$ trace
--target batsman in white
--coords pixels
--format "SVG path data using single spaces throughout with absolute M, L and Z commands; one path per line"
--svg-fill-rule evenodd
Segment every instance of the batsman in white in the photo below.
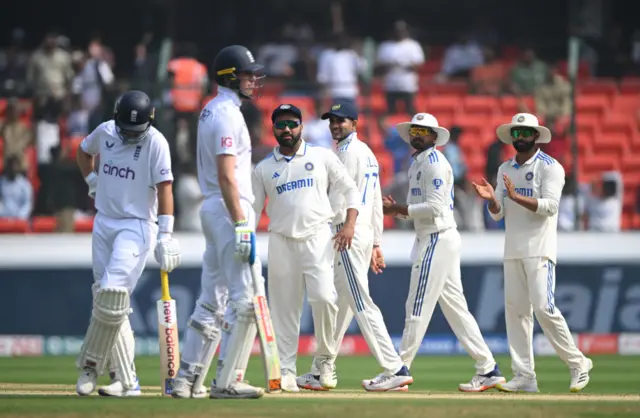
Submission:
M 329 119 L 329 126 L 333 139 L 337 141 L 337 154 L 350 176 L 357 184 L 359 191 L 359 205 L 354 237 L 351 248 L 335 253 L 334 266 L 335 284 L 338 295 L 338 312 L 335 335 L 337 352 L 354 315 L 365 339 L 372 353 L 384 371 L 373 379 L 363 380 L 362 384 L 366 391 L 408 390 L 406 386 L 414 382 L 394 347 L 385 325 L 382 314 L 369 294 L 368 274 L 369 266 L 377 275 L 384 266 L 383 255 L 380 246 L 383 227 L 382 201 L 378 162 L 373 152 L 357 135 L 358 115 L 356 108 L 348 102 L 338 102 L 332 106 L 330 110 L 322 115 L 322 119 Z M 346 202 L 343 194 L 330 192 L 333 210 L 337 213 L 332 223 L 335 232 L 340 231 L 346 218 Z M 312 366 L 312 371 L 297 378 L 298 386 L 310 390 L 327 390 L 320 384 L 318 368 Z M 312 364 L 319 365 L 319 358 Z
M 319 382 L 326 389 L 336 388 L 337 382 L 333 360 L 336 355 L 335 332 L 337 308 L 337 297 L 334 281 L 334 247 L 340 251 L 351 246 L 361 198 L 355 183 L 332 150 L 311 146 L 302 139 L 302 112 L 292 104 L 282 104 L 272 112 L 273 132 L 279 146 L 254 168 L 252 181 L 256 198 L 254 206 L 255 213 L 261 214 L 268 197 L 266 212 L 269 218 L 269 243 L 268 254 L 269 276 L 268 297 L 282 370 L 282 391 L 299 392 L 296 380 L 296 362 L 303 300 L 305 289 L 312 311 L 317 348 L 315 355 L 318 360 Z M 329 197 L 329 189 L 346 196 L 346 219 L 340 231 L 333 235 L 330 223 L 334 216 Z
M 508 383 L 498 385 L 497 389 L 509 392 L 538 392 L 532 344 L 534 322 L 533 317 L 534 313 L 544 333 L 560 357 L 571 370 L 570 392 L 578 392 L 587 386 L 593 363 L 580 352 L 574 342 L 563 315 L 555 305 L 555 265 L 557 257 L 557 236 L 558 208 L 565 179 L 565 171 L 560 163 L 540 150 L 538 145 L 551 142 L 551 133 L 546 127 L 540 126 L 537 118 L 533 114 L 521 113 L 515 115 L 510 123 L 497 127 L 497 136 L 503 143 L 512 144 L 517 153 L 515 157 L 503 163 L 498 170 L 496 190 L 484 179 L 474 186 L 479 196 L 489 201 L 488 210 L 494 220 L 505 219 L 504 280 L 506 325 L 514 376 Z
M 410 122 L 396 124 L 399 135 L 416 150 L 409 172 L 409 191 L 406 205 L 397 204 L 389 197 L 383 198 L 384 213 L 396 215 L 413 220 L 416 234 L 412 257 L 413 263 L 406 309 L 405 325 L 400 348 L 400 355 L 405 365 L 410 368 L 430 322 L 436 303 L 440 304 L 443 313 L 454 333 L 467 352 L 476 362 L 476 373 L 469 383 L 459 384 L 459 390 L 465 392 L 481 392 L 495 387 L 497 383 L 505 382 L 490 350 L 483 338 L 475 318 L 470 314 L 463 292 L 460 267 L 461 239 L 454 217 L 454 183 L 452 169 L 445 157 L 436 147 L 445 145 L 449 139 L 449 131 L 439 126 L 435 117 L 426 113 L 417 113 Z
M 100 125 L 82 141 L 77 154 L 77 163 L 89 187 L 89 195 L 95 199 L 96 214 L 92 236 L 92 259 L 94 280 L 92 317 L 76 365 L 81 371 L 76 388 L 78 395 L 89 395 L 95 390 L 97 377 L 103 374 L 106 365 L 110 362 L 111 384 L 98 390 L 104 396 L 139 396 L 140 389 L 134 366 L 134 338 L 129 320 L 130 308 L 130 297 L 143 270 L 150 250 L 155 247 L 154 254 L 162 269 L 170 272 L 179 265 L 181 257 L 178 242 L 172 236 L 174 221 L 174 205 L 172 187 L 171 159 L 167 140 L 153 125 L 154 109 L 149 97 L 142 91 L 128 91 L 116 103 L 113 119 Z M 94 167 L 94 156 L 100 154 L 99 167 Z
M 201 280 L 201 293 L 188 323 L 178 376 L 175 380 L 172 396 L 179 398 L 203 397 L 207 394 L 202 383 L 206 376 L 218 346 L 220 345 L 219 364 L 216 379 L 211 385 L 210 398 L 260 398 L 264 393 L 264 389 L 247 385 L 242 379 L 256 334 L 254 311 L 252 300 L 254 290 L 249 259 L 256 252 L 255 233 L 256 218 L 252 206 L 254 199 L 251 183 L 251 142 L 246 124 L 240 109 L 243 100 L 250 100 L 257 86 L 257 73 L 262 67 L 256 63 L 250 51 L 244 46 L 234 45 L 223 48 L 216 56 L 214 64 L 215 79 L 218 84 L 218 95 L 205 106 L 201 113 L 198 129 L 197 159 L 199 183 L 204 199 L 200 215 L 206 242 Z

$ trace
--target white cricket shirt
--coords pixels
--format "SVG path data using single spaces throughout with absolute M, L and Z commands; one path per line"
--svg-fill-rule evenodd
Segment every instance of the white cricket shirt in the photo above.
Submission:
M 518 259 L 532 257 L 546 257 L 555 263 L 557 256 L 557 241 L 558 207 L 565 181 L 565 171 L 560 163 L 543 152 L 538 150 L 533 157 L 522 165 L 518 165 L 514 158 L 503 163 L 499 168 L 497 177 L 496 198 L 501 204 L 501 210 L 497 215 L 489 212 L 493 219 L 498 220 L 505 216 L 505 259 Z M 538 202 L 537 212 L 533 212 L 519 205 L 508 198 L 504 185 L 503 174 L 507 175 L 514 185 L 517 193 L 529 197 L 536 198 Z
M 156 222 L 158 204 L 156 186 L 159 183 L 173 180 L 169 147 L 167 140 L 155 127 L 151 127 L 146 137 L 137 144 L 125 144 L 116 132 L 115 122 L 111 120 L 101 124 L 82 141 L 80 145 L 83 151 L 91 155 L 100 155 L 95 203 L 96 210 L 109 217 L 119 219 L 134 218 Z
M 379 178 L 379 168 L 377 160 L 374 154 L 366 144 L 358 139 L 356 132 L 337 143 L 337 156 L 346 168 L 349 175 L 356 183 L 359 193 L 359 204 L 356 224 L 362 226 L 373 229 L 374 235 L 374 245 L 380 245 L 383 228 L 383 219 L 381 189 Z M 346 200 L 344 194 L 331 190 L 330 198 L 335 214 L 333 221 L 334 226 L 343 223 L 346 219 Z
M 454 180 L 452 168 L 442 152 L 433 147 L 416 155 L 409 170 L 409 189 L 407 198 L 409 218 L 414 220 L 414 227 L 419 237 L 457 227 L 454 215 Z
M 287 237 L 304 240 L 313 236 L 319 228 L 329 228 L 329 224 L 334 216 L 329 197 L 329 188 L 333 191 L 344 194 L 346 198 L 346 207 L 360 209 L 361 198 L 356 185 L 344 166 L 333 151 L 325 148 L 312 146 L 301 139 L 302 143 L 294 157 L 288 157 L 281 154 L 278 147 L 254 168 L 252 181 L 255 198 L 254 209 L 258 217 L 261 213 L 266 199 L 268 198 L 266 211 L 270 221 L 268 230 Z
M 251 183 L 251 141 L 246 123 L 240 109 L 241 101 L 237 93 L 227 88 L 219 86 L 218 95 L 205 106 L 201 112 L 199 121 L 197 137 L 197 158 L 198 178 L 201 191 L 205 199 L 213 198 L 222 199 L 222 194 L 218 180 L 217 163 L 216 157 L 221 154 L 234 155 L 236 159 L 236 165 L 235 174 L 240 198 L 253 202 L 253 195 Z

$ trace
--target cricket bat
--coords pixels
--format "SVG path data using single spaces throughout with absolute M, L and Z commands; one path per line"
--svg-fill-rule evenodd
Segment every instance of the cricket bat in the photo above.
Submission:
M 257 271 L 257 266 L 252 263 L 251 270 L 255 292 L 253 302 L 259 339 L 265 375 L 266 387 L 266 391 L 272 393 L 281 391 L 281 369 L 279 356 L 269 308 L 267 302 L 265 291 L 261 276 L 261 272 Z
M 179 337 L 177 321 L 176 303 L 175 300 L 171 299 L 169 287 L 168 274 L 166 271 L 161 271 L 161 299 L 157 301 L 158 328 L 159 340 L 161 383 L 161 391 L 163 396 L 171 396 L 174 378 L 176 377 L 180 365 Z

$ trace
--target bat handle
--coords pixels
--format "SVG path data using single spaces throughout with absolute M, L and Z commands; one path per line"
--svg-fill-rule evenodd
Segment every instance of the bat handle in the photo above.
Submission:
M 163 270 L 162 269 L 160 274 L 161 278 L 161 299 L 164 300 L 170 300 L 171 298 L 169 288 L 168 272 Z

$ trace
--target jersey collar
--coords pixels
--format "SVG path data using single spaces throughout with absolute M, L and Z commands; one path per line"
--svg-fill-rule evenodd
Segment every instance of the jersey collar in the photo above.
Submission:
M 358 139 L 357 134 L 358 133 L 354 131 L 342 140 L 338 141 L 336 145 L 338 148 L 346 145 L 352 142 L 352 140 L 357 139 Z
M 226 87 L 220 86 L 218 86 L 218 94 L 223 96 L 225 99 L 229 99 L 233 101 L 233 103 L 237 105 L 239 108 L 242 104 L 242 102 L 238 94 L 234 91 Z
M 526 166 L 532 163 L 538 156 L 541 151 L 538 149 L 531 158 L 521 165 L 518 164 L 516 160 L 516 159 L 515 155 L 510 161 L 511 166 L 517 169 L 523 166 Z
M 289 157 L 284 155 L 279 152 L 279 146 L 275 146 L 273 154 L 276 161 L 279 161 L 283 159 L 288 160 L 290 160 L 294 157 Z M 301 138 L 300 140 L 301 144 L 296 153 L 294 156 L 298 155 L 303 156 L 306 154 L 308 144 Z
M 432 145 L 432 147 L 422 152 L 415 154 L 414 155 L 414 160 L 418 162 L 421 162 L 428 158 L 428 154 L 429 155 L 436 151 L 436 147 Z

